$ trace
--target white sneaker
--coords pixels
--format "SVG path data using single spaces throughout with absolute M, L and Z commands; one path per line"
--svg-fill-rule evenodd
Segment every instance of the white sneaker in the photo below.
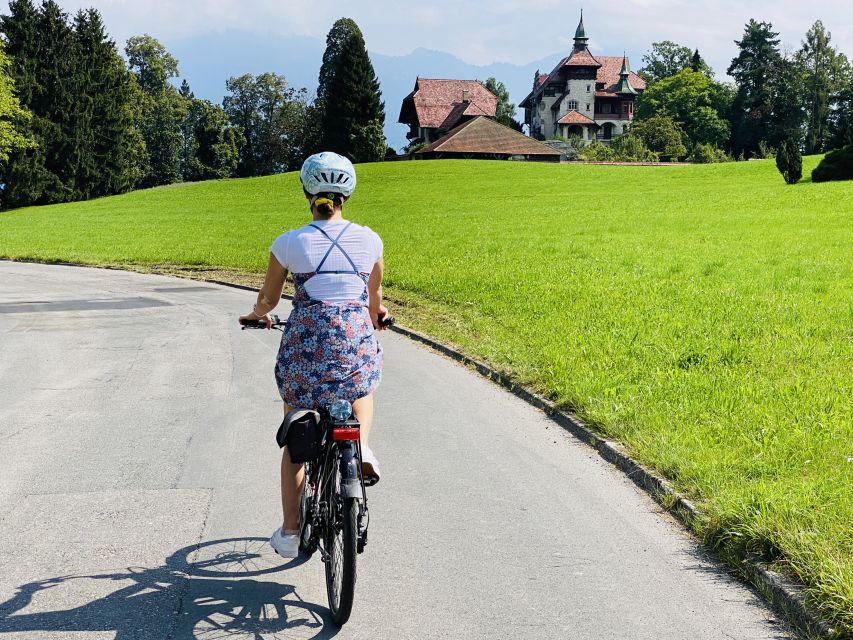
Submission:
M 299 554 L 299 534 L 282 534 L 282 528 L 278 527 L 270 538 L 270 543 L 274 550 L 281 556 L 285 558 L 296 558 Z
M 371 486 L 375 484 L 379 481 L 381 475 L 378 461 L 375 455 L 372 451 L 369 446 L 362 444 L 362 472 L 366 486 Z

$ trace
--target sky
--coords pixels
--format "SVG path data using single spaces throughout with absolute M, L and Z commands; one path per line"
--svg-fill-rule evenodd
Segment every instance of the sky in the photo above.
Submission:
M 167 43 L 231 29 L 283 37 L 304 36 L 323 38 L 336 18 L 350 16 L 360 25 L 370 52 L 388 55 L 405 55 L 418 47 L 447 52 L 475 66 L 503 62 L 521 65 L 569 50 L 582 6 L 592 51 L 616 56 L 626 49 L 638 68 L 640 58 L 653 41 L 668 39 L 698 49 L 721 77 L 736 51 L 733 41 L 741 36 L 744 24 L 751 18 L 772 22 L 781 35 L 783 47 L 797 48 L 806 30 L 817 19 L 823 19 L 837 47 L 853 59 L 853 2 L 837 0 L 697 0 L 625 0 L 601 2 L 570 0 L 419 0 L 410 3 L 397 0 L 336 0 L 332 3 L 300 0 L 58 0 L 61 6 L 71 12 L 90 5 L 100 10 L 110 33 L 121 45 L 128 36 L 147 32 Z M 4 13 L 8 5 L 4 0 L 0 5 Z

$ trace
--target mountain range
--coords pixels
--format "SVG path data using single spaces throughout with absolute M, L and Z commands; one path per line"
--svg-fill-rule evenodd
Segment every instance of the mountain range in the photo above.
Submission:
M 221 103 L 225 93 L 226 78 L 247 73 L 257 74 L 269 71 L 283 75 L 290 87 L 305 88 L 314 93 L 326 43 L 319 38 L 267 36 L 231 30 L 164 43 L 178 60 L 181 78 L 186 79 L 197 97 Z M 532 89 L 534 73 L 538 70 L 549 72 L 565 53 L 558 52 L 547 58 L 522 65 L 499 63 L 483 66 L 472 65 L 448 53 L 419 48 L 404 56 L 393 56 L 369 53 L 381 87 L 386 112 L 385 133 L 389 145 L 398 150 L 405 146 L 407 127 L 397 122 L 402 101 L 413 89 L 417 77 L 485 80 L 493 76 L 507 87 L 512 101 L 518 104 Z

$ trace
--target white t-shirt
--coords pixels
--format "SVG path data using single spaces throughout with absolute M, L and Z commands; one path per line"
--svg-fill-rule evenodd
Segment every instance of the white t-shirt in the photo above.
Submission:
M 292 273 L 307 273 L 315 271 L 332 244 L 324 234 L 310 225 L 315 225 L 320 228 L 334 240 L 349 223 L 346 231 L 337 242 L 353 262 L 360 273 L 371 273 L 374 265 L 383 256 L 383 243 L 379 236 L 369 228 L 342 220 L 320 220 L 282 234 L 272 243 L 271 252 L 282 266 Z M 353 267 L 339 248 L 334 246 L 322 266 L 321 272 L 309 279 L 305 285 L 306 291 L 311 298 L 331 303 L 340 303 L 359 298 L 364 290 L 363 280 L 355 273 L 321 273 L 327 271 L 352 271 Z

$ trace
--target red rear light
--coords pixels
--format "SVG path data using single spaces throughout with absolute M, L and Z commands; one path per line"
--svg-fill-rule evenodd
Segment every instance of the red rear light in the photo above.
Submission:
M 333 438 L 335 441 L 348 440 L 358 440 L 360 429 L 357 427 L 337 427 L 333 429 Z

